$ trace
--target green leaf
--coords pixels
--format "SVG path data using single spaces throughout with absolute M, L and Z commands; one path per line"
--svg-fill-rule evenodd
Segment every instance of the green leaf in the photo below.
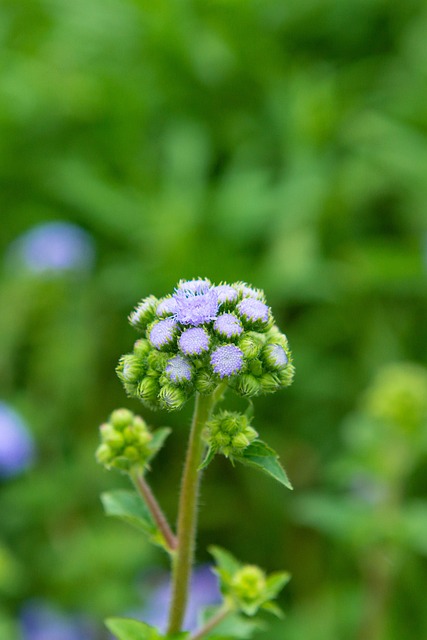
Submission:
M 254 467 L 262 471 L 276 480 L 289 489 L 293 488 L 285 471 L 279 461 L 278 456 L 275 451 L 263 442 L 257 439 L 246 448 L 241 456 L 235 456 L 235 459 L 245 465 Z
M 215 450 L 211 447 L 209 447 L 209 448 L 204 459 L 198 468 L 198 471 L 205 469 L 210 463 L 214 457 L 215 455 Z
M 178 632 L 180 633 L 165 636 L 161 634 L 153 627 L 143 622 L 131 619 L 121 618 L 110 618 L 105 621 L 105 623 L 108 629 L 120 640 L 184 640 L 190 636 L 189 632 Z
M 152 460 L 152 459 L 160 450 L 163 446 L 166 439 L 172 431 L 169 427 L 165 427 L 156 430 L 152 434 L 152 438 L 149 444 L 150 454 L 148 461 Z
M 291 576 L 288 572 L 274 572 L 267 577 L 266 582 L 266 596 L 270 599 L 275 598 L 283 588 L 290 580 Z
M 253 636 L 255 632 L 263 628 L 263 623 L 255 618 L 249 619 L 242 615 L 237 613 L 232 613 L 225 618 L 222 622 L 218 624 L 215 628 L 209 635 L 209 640 L 250 640 Z M 202 621 L 205 623 L 215 614 L 219 607 L 208 607 L 203 613 Z
M 119 640 L 163 640 L 164 636 L 160 635 L 156 629 L 142 622 L 136 620 L 121 618 L 109 618 L 104 622 L 109 630 L 116 635 Z
M 265 603 L 261 606 L 261 609 L 265 610 L 272 614 L 281 619 L 285 616 L 282 610 L 276 603 L 270 601 Z
M 218 567 L 222 571 L 231 576 L 236 572 L 243 566 L 232 554 L 218 546 L 210 546 L 208 549 L 209 553 L 213 556 Z
M 147 507 L 140 496 L 136 492 L 125 490 L 117 490 L 112 492 L 106 492 L 101 495 L 101 499 L 106 515 L 116 517 L 131 525 L 149 537 L 150 541 L 169 551 L 169 550 L 160 531 L 157 527 Z

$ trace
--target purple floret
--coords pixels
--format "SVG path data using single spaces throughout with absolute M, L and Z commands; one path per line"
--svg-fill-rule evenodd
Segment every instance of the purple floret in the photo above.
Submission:
M 230 376 L 241 370 L 243 363 L 243 354 L 241 350 L 234 345 L 225 345 L 217 348 L 211 355 L 211 362 L 214 372 L 218 374 L 221 378 Z
M 209 349 L 209 337 L 206 331 L 202 328 L 195 327 L 185 330 L 181 335 L 179 339 L 179 347 L 184 354 L 189 355 L 198 355 Z
M 260 321 L 264 322 L 268 321 L 269 310 L 268 306 L 259 300 L 254 298 L 245 298 L 237 305 L 237 309 L 240 315 L 247 320 L 254 322 Z
M 237 317 L 230 313 L 225 313 L 227 314 L 222 314 L 217 317 L 214 324 L 214 329 L 221 335 L 228 338 L 236 337 L 243 332 L 243 328 L 240 321 Z
M 219 285 L 214 288 L 218 295 L 218 300 L 220 304 L 231 302 L 235 301 L 238 297 L 238 293 L 235 288 L 230 285 Z
M 205 293 L 211 288 L 211 284 L 208 279 L 204 279 L 198 278 L 200 279 L 196 279 L 185 281 L 180 281 L 178 285 L 178 290 L 184 290 L 188 292 L 191 292 L 196 294 Z
M 175 316 L 178 322 L 185 325 L 197 326 L 212 321 L 217 316 L 218 310 L 218 295 L 214 289 L 209 289 L 204 293 L 197 293 L 184 289 L 178 289 L 173 297 L 176 301 L 177 307 Z
M 167 315 L 171 315 L 175 314 L 176 310 L 176 300 L 171 297 L 170 298 L 166 298 L 160 301 L 159 305 L 157 306 L 156 313 L 159 316 Z
M 192 368 L 189 362 L 182 356 L 178 355 L 170 359 L 167 364 L 166 369 L 166 373 L 169 377 L 172 382 L 179 383 L 185 381 L 190 381 L 192 376 Z
M 176 322 L 174 318 L 167 318 L 155 323 L 151 329 L 149 336 L 149 340 L 155 347 L 159 349 L 164 346 L 173 341 L 176 326 Z

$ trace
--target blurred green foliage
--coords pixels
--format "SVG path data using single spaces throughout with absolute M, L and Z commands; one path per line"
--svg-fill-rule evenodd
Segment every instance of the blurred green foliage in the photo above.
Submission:
M 244 280 L 263 288 L 294 353 L 297 375 L 292 389 L 256 403 L 254 427 L 279 451 L 296 489 L 292 495 L 220 460 L 205 474 L 198 559 L 207 561 L 206 544 L 215 542 L 268 569 L 289 569 L 293 576 L 284 605 L 290 615 L 264 636 L 273 640 L 355 638 L 363 604 L 364 582 L 358 531 L 344 532 L 343 541 L 332 544 L 325 514 L 298 521 L 292 506 L 297 494 L 326 491 L 325 478 L 343 452 L 340 423 L 360 402 L 360 396 L 381 365 L 403 359 L 427 365 L 427 89 L 426 4 L 420 0 L 188 0 L 3 0 L 0 7 L 0 172 L 2 187 L 0 240 L 6 256 L 11 242 L 36 224 L 60 219 L 74 222 L 92 234 L 98 258 L 89 274 L 37 275 L 5 261 L 0 278 L 0 396 L 23 413 L 36 438 L 39 458 L 31 472 L 2 484 L 0 496 L 0 628 L 7 630 L 25 600 L 38 596 L 98 618 L 122 613 L 142 601 L 136 585 L 143 568 L 162 561 L 136 534 L 103 517 L 98 495 L 118 483 L 94 463 L 98 424 L 118 405 L 140 412 L 138 403 L 126 399 L 113 371 L 120 355 L 128 351 L 135 337 L 125 316 L 143 295 L 164 295 L 182 277 L 206 276 L 216 282 Z M 401 561 L 387 613 L 386 640 L 427 636 L 427 621 L 422 584 L 426 581 L 425 545 L 420 545 Z M 190 407 L 179 415 L 143 414 L 153 426 L 171 425 L 175 432 L 153 469 L 152 482 L 166 510 L 173 519 Z M 403 500 L 422 501 L 427 485 L 425 454 L 408 474 Z

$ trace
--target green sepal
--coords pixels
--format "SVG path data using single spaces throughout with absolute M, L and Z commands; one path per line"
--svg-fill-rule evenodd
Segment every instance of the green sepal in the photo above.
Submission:
M 277 453 L 270 447 L 261 440 L 256 439 L 246 448 L 240 456 L 234 456 L 235 460 L 240 462 L 245 465 L 259 469 L 292 491 L 293 488 L 287 475 L 279 460 Z
M 282 571 L 280 572 L 274 572 L 267 577 L 266 581 L 267 585 L 266 588 L 266 595 L 272 599 L 276 597 L 287 583 L 291 580 L 291 576 L 289 572 Z
M 151 441 L 147 444 L 149 451 L 150 449 L 150 454 L 147 461 L 151 461 L 157 454 L 163 446 L 165 441 L 171 432 L 171 428 L 167 427 L 163 427 L 156 430 L 152 433 L 152 437 Z
M 108 618 L 105 622 L 108 629 L 120 640 L 184 640 L 189 637 L 189 632 L 181 632 L 171 635 L 162 635 L 153 627 L 143 622 L 131 619 L 123 618 Z
M 114 490 L 116 491 L 101 493 L 101 499 L 106 515 L 116 517 L 129 524 L 145 534 L 151 542 L 163 548 L 169 553 L 170 549 L 165 541 L 163 536 L 155 523 L 147 507 L 140 496 L 135 492 L 127 490 Z
M 276 603 L 272 602 L 265 602 L 261 607 L 261 609 L 266 611 L 270 613 L 280 619 L 284 619 L 284 613 L 283 611 Z

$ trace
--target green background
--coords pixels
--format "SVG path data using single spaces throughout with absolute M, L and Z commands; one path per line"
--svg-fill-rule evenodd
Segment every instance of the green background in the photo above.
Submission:
M 255 428 L 279 453 L 296 490 L 292 494 L 263 477 L 218 458 L 205 474 L 201 503 L 198 560 L 207 561 L 206 545 L 213 543 L 229 548 L 238 558 L 273 569 L 290 569 L 293 577 L 281 601 L 288 616 L 258 638 L 276 640 L 357 640 L 364 606 L 364 543 L 350 529 L 338 540 L 319 527 L 300 522 L 295 504 L 307 492 L 330 493 L 326 472 L 343 453 L 342 425 L 383 363 L 406 360 L 427 364 L 427 7 L 421 0 L 72 0 L 3 0 L 0 7 L 0 109 L 1 243 L 3 248 L 37 223 L 67 219 L 92 235 L 98 257 L 91 273 L 42 278 L 3 263 L 0 279 L 0 396 L 22 412 L 36 437 L 38 457 L 32 471 L 0 486 L 0 539 L 8 558 L 0 574 L 1 613 L 5 619 L 14 619 L 27 599 L 41 596 L 69 612 L 85 612 L 99 620 L 142 602 L 137 586 L 143 569 L 167 562 L 132 530 L 103 516 L 98 493 L 126 484 L 123 479 L 96 466 L 97 426 L 119 405 L 141 412 L 153 426 L 171 425 L 174 431 L 152 471 L 152 485 L 173 521 L 191 406 L 178 414 L 153 414 L 126 397 L 113 371 L 120 355 L 130 350 L 136 335 L 125 318 L 142 296 L 170 293 L 180 278 L 209 277 L 213 282 L 243 280 L 264 289 L 281 329 L 289 336 L 297 374 L 291 389 L 255 401 Z M 399 564 L 387 607 L 384 639 L 427 636 L 425 550 L 408 548 Z M 408 477 L 404 495 L 422 500 L 427 488 L 426 457 L 421 455 Z

